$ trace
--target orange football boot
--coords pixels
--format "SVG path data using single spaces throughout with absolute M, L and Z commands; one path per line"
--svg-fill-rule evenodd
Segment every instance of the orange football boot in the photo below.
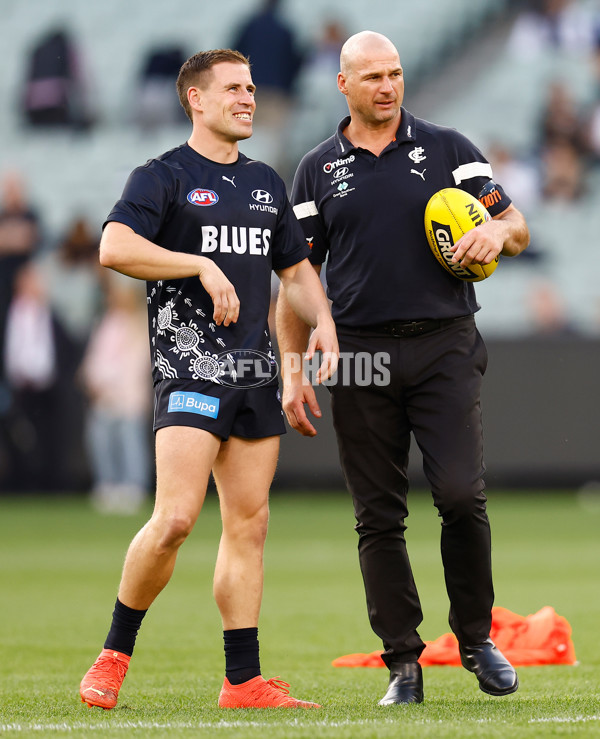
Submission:
M 266 680 L 260 675 L 239 685 L 232 685 L 225 677 L 218 703 L 219 707 L 224 708 L 301 708 L 308 709 L 322 707 L 315 703 L 295 699 L 288 694 L 290 685 L 278 677 Z
M 103 649 L 97 659 L 81 681 L 80 688 L 81 700 L 91 706 L 97 706 L 106 710 L 114 708 L 117 703 L 118 694 L 128 669 L 131 657 L 123 653 L 108 649 Z

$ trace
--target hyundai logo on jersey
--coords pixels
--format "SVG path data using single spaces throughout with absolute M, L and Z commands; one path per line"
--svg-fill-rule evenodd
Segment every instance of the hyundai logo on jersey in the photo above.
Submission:
M 272 203 L 273 199 L 272 195 L 268 192 L 260 189 L 255 189 L 257 190 L 252 191 L 252 197 L 257 201 L 261 203 L 268 204 Z
M 187 199 L 191 204 L 202 207 L 215 205 L 219 201 L 219 196 L 214 191 L 201 188 L 196 188 L 187 194 Z
M 218 416 L 220 400 L 217 398 L 204 395 L 204 394 L 192 392 L 172 392 L 169 397 L 168 412 L 186 412 L 193 413 L 214 418 Z

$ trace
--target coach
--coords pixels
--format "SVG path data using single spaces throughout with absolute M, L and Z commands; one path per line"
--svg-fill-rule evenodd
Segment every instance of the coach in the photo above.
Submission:
M 380 705 L 422 702 L 422 674 L 418 659 L 425 646 L 417 631 L 423 616 L 406 549 L 407 469 L 411 430 L 423 454 L 424 468 L 441 520 L 441 549 L 450 607 L 450 625 L 458 639 L 463 666 L 475 673 L 481 689 L 494 696 L 512 693 L 519 687 L 516 672 L 489 638 L 493 597 L 490 529 L 486 510 L 480 393 L 488 355 L 472 315 L 479 309 L 473 286 L 445 272 L 428 249 L 423 221 L 425 207 L 432 194 L 445 187 L 460 187 L 478 198 L 493 191 L 492 220 L 467 233 L 454 247 L 454 260 L 462 265 L 491 263 L 499 255 L 516 256 L 528 245 L 529 233 L 524 219 L 500 186 L 492 182 L 492 169 L 480 151 L 460 133 L 417 118 L 402 107 L 404 80 L 398 52 L 388 38 L 366 30 L 351 37 L 342 48 L 338 88 L 347 98 L 350 115 L 341 122 L 336 133 L 305 156 L 296 173 L 291 200 L 312 251 L 310 259 L 318 272 L 327 258 L 326 277 L 342 354 L 387 353 L 391 380 L 386 386 L 354 382 L 352 358 L 344 374 L 351 381 L 332 385 L 332 410 L 343 472 L 354 501 L 360 560 L 371 626 L 384 643 L 383 659 L 390 670 L 389 688 Z M 317 434 L 303 406 L 320 415 L 313 389 L 291 363 L 285 362 L 283 403 L 290 425 L 306 436 Z M 282 295 L 278 303 L 277 329 L 281 353 L 303 351 L 309 335 Z

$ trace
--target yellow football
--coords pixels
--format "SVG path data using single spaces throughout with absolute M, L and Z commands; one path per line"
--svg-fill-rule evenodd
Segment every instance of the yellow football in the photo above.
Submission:
M 454 253 L 450 249 L 465 233 L 492 218 L 486 208 L 474 197 L 461 189 L 450 187 L 436 192 L 427 203 L 424 219 L 427 239 L 432 252 L 442 267 L 456 278 L 470 282 L 476 282 L 486 279 L 494 272 L 498 264 L 498 258 L 488 265 L 473 264 L 466 267 L 451 262 Z

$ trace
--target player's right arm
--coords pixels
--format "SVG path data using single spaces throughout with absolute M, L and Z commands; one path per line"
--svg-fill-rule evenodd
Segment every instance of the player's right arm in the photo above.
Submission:
M 235 323 L 239 315 L 240 303 L 234 287 L 221 270 L 211 259 L 198 255 L 171 251 L 160 246 L 134 232 L 128 225 L 115 221 L 110 221 L 104 228 L 100 244 L 100 263 L 104 266 L 134 278 L 149 281 L 178 279 L 197 276 L 212 299 L 214 308 L 213 319 L 217 325 Z

